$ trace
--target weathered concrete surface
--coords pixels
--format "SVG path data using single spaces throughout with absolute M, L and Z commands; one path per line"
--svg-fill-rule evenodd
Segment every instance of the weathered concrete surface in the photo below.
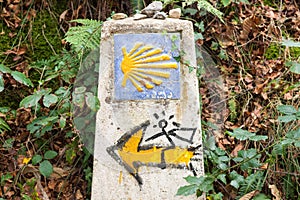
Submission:
M 92 191 L 92 199 L 108 200 L 112 199 L 119 200 L 139 199 L 144 200 L 184 200 L 197 199 L 193 196 L 175 196 L 178 188 L 187 184 L 183 178 L 194 173 L 200 175 L 204 173 L 203 168 L 198 83 L 195 72 L 189 73 L 188 67 L 176 61 L 173 51 L 179 48 L 182 55 L 180 59 L 189 62 L 192 66 L 196 66 L 193 31 L 191 22 L 177 19 L 169 19 L 163 20 L 147 19 L 135 21 L 131 18 L 122 20 L 105 22 L 102 29 L 98 95 L 102 104 L 97 116 L 97 126 L 94 153 L 94 167 Z M 148 96 L 151 98 L 144 98 L 133 96 L 122 98 L 122 87 L 125 92 L 133 93 L 144 92 L 155 91 L 159 88 L 163 91 L 179 91 L 179 95 L 174 98 L 170 95 Z M 161 46 L 155 43 L 156 37 L 160 38 L 160 34 L 164 37 L 176 33 L 180 38 L 173 38 L 174 44 L 171 50 L 165 51 L 168 42 Z M 121 53 L 116 53 L 119 47 L 115 38 L 116 34 L 124 34 L 128 42 L 123 45 Z M 156 33 L 153 40 L 148 39 L 136 39 L 129 34 L 147 34 Z M 167 82 L 174 77 L 178 73 L 180 74 L 178 88 L 171 88 L 176 86 L 171 84 L 166 86 Z M 142 50 L 147 45 L 152 45 L 152 49 Z M 155 78 L 163 82 L 154 84 Z M 116 75 L 119 66 L 122 74 Z M 146 55 L 141 60 L 137 57 L 141 55 Z M 117 56 L 121 56 L 121 61 L 117 61 Z M 150 60 L 145 61 L 145 59 L 156 57 Z M 133 58 L 138 60 L 133 63 Z M 146 87 L 147 80 L 150 84 Z M 161 61 L 155 61 L 160 57 Z M 140 47 L 137 40 L 141 42 Z M 176 39 L 180 40 L 177 44 Z

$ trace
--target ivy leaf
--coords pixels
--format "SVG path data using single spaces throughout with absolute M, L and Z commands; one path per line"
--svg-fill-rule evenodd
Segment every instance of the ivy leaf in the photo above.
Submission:
M 0 73 L 0 91 L 1 93 L 4 89 L 4 81 L 2 76 Z
M 265 140 L 269 137 L 267 136 L 257 135 L 254 133 L 252 133 L 248 131 L 244 130 L 240 128 L 236 128 L 238 129 L 234 129 L 233 132 L 228 132 L 230 131 L 226 132 L 231 136 L 235 137 L 237 139 L 242 141 L 245 140 L 257 141 L 264 140 Z
M 238 157 L 243 159 L 241 160 L 243 161 L 247 160 L 249 161 L 242 163 L 242 164 L 240 168 L 243 170 L 246 170 L 250 168 L 257 168 L 261 166 L 259 159 L 261 156 L 261 154 L 257 154 L 256 149 L 250 149 L 246 150 L 240 150 L 238 153 Z M 247 159 L 251 159 L 249 160 Z
M 56 157 L 57 156 L 57 152 L 55 151 L 49 150 L 45 152 L 44 157 L 46 159 L 52 159 Z
M 277 110 L 281 113 L 288 115 L 293 114 L 294 114 L 298 111 L 293 107 L 295 106 L 287 105 L 279 105 L 278 107 L 277 105 Z
M 215 145 L 216 141 L 214 136 L 212 136 L 207 139 L 209 140 L 206 140 L 205 145 L 205 147 L 212 151 L 214 151 L 216 148 L 216 143 Z
M 237 180 L 233 180 L 230 182 L 230 186 L 231 185 L 237 189 L 239 188 L 239 182 Z
M 91 110 L 96 112 L 100 107 L 100 103 L 99 99 L 95 96 L 94 95 L 94 94 L 90 92 L 86 92 L 85 94 L 85 98 L 87 106 L 91 109 Z
M 236 172 L 237 171 L 232 171 L 229 176 L 231 180 L 230 185 L 231 185 L 237 189 L 239 188 L 241 183 L 244 181 L 244 177 Z
M 282 45 L 289 47 L 300 47 L 300 42 L 297 42 L 290 40 L 283 39 Z
M 249 139 L 249 140 L 254 141 L 259 141 L 268 139 L 268 136 L 258 135 L 254 135 L 256 136 L 251 136 Z
M 42 160 L 42 156 L 40 155 L 34 155 L 32 158 L 32 164 L 35 165 L 41 162 Z
M 203 183 L 198 186 L 199 190 L 206 193 L 212 190 L 213 190 L 213 184 L 215 180 L 216 179 L 210 176 L 206 176 L 204 179 Z
M 24 85 L 33 87 L 33 84 L 30 79 L 28 79 L 23 73 L 16 71 L 12 71 L 14 72 L 11 72 L 12 77 L 17 81 L 20 83 L 24 84 Z
M 59 126 L 62 130 L 66 125 L 66 118 L 62 117 L 60 117 L 59 122 Z
M 48 109 L 51 105 L 52 104 L 53 104 L 57 102 L 58 101 L 58 97 L 56 95 L 52 94 L 46 94 L 43 99 L 43 103 L 45 107 L 46 106 Z
M 61 87 L 57 89 L 54 93 L 59 96 L 61 97 L 65 97 L 69 95 L 70 94 L 69 90 L 63 87 Z
M 217 177 L 217 179 L 221 180 L 224 184 L 227 184 L 226 175 L 227 174 L 219 174 Z
M 74 91 L 75 94 L 80 94 L 85 92 L 86 91 L 86 87 L 82 86 L 83 87 L 76 87 Z
M 199 33 L 195 32 L 194 35 L 194 40 L 196 41 L 200 39 L 201 40 L 205 39 L 204 38 L 202 34 L 203 33 Z
M 273 155 L 283 155 L 284 152 L 286 148 L 287 147 L 281 144 L 276 144 L 273 148 L 272 152 L 270 153 Z
M 300 141 L 295 141 L 294 144 L 295 147 L 300 148 Z
M 49 89 L 42 89 L 36 92 L 32 95 L 30 95 L 24 98 L 20 103 L 20 107 L 26 107 L 24 108 L 33 107 L 37 105 L 39 100 L 41 99 L 43 95 L 49 94 L 51 91 L 51 89 L 47 88 Z
M 179 188 L 176 195 L 181 195 L 186 196 L 190 195 L 195 194 L 198 188 L 198 186 L 194 184 L 185 186 Z
M 226 132 L 231 136 L 236 138 L 237 139 L 242 141 L 245 140 L 249 139 L 251 137 L 255 136 L 255 133 L 252 133 L 248 131 L 244 130 L 240 128 L 236 128 L 238 129 L 234 129 L 233 132 L 228 132 L 230 131 Z
M 20 107 L 24 107 L 26 108 L 33 107 L 37 105 L 39 100 L 42 98 L 42 94 L 36 93 L 32 95 L 30 95 L 28 96 L 23 99 L 20 103 Z
M 228 56 L 225 50 L 223 49 L 221 49 L 219 55 L 218 53 L 218 57 L 222 59 L 223 60 L 228 60 Z
M 280 116 L 279 115 L 278 120 L 281 122 L 287 123 L 293 121 L 297 119 L 295 115 L 287 115 L 285 116 Z
M 184 178 L 189 184 L 194 184 L 198 185 L 202 184 L 204 180 L 204 176 L 199 177 L 193 176 L 189 176 Z
M 281 141 L 280 144 L 285 145 L 289 145 L 293 143 L 295 141 L 292 139 L 285 139 Z
M 221 0 L 221 2 L 225 8 L 227 6 L 231 3 L 231 0 Z
M 300 74 L 300 63 L 294 62 L 293 63 L 291 67 L 290 66 L 290 71 L 297 74 Z
M 57 122 L 58 116 L 50 117 L 44 116 L 33 120 L 31 123 L 26 126 L 26 127 L 28 131 L 29 129 L 30 133 L 36 133 L 36 137 L 40 137 L 42 135 L 46 132 L 51 130 L 53 125 L 53 124 Z
M 183 10 L 183 13 L 186 14 L 194 15 L 199 11 L 197 9 L 191 8 L 187 8 Z
M 44 160 L 44 161 L 40 163 L 39 170 L 40 172 L 43 176 L 48 177 L 52 174 L 53 170 L 53 166 L 52 165 L 48 160 Z
M 72 101 L 74 105 L 79 106 L 77 107 L 83 108 L 85 104 L 85 99 L 84 94 L 79 94 L 73 93 L 72 98 L 73 96 L 73 101 Z
M 3 144 L 3 147 L 7 149 L 9 149 L 13 147 L 13 144 L 15 140 L 12 138 L 8 138 L 10 139 L 5 140 Z
M 3 73 L 9 73 L 9 75 L 12 71 L 12 70 L 2 64 L 0 64 L 0 71 Z
M 299 140 L 300 138 L 300 128 L 297 129 L 293 131 L 288 132 L 286 135 L 287 138 L 290 138 L 295 140 Z

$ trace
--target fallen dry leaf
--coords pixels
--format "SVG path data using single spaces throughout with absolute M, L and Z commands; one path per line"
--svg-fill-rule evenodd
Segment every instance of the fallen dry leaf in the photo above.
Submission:
M 69 171 L 58 167 L 53 167 L 53 172 L 50 176 L 50 178 L 56 179 L 67 176 L 68 174 L 69 176 Z
M 273 200 L 281 200 L 281 196 L 280 192 L 276 186 L 277 185 L 269 185 L 269 189 L 271 189 L 271 191 L 272 195 L 276 198 L 273 198 Z
M 239 200 L 250 200 L 250 199 L 260 193 L 259 192 L 258 190 L 254 190 L 254 191 L 248 193 L 241 197 Z
M 52 190 L 54 190 L 56 185 L 57 185 L 57 181 L 53 179 L 49 181 L 48 184 L 48 188 Z
M 264 169 L 264 170 L 268 169 L 268 165 L 270 164 L 267 163 L 263 164 L 260 168 L 260 169 Z
M 243 149 L 244 147 L 245 146 L 241 143 L 239 143 L 239 144 L 235 146 L 235 147 L 231 153 L 230 155 L 233 157 L 237 157 L 239 151 Z
M 61 22 L 65 20 L 65 17 L 69 10 L 70 9 L 66 10 L 63 12 L 62 13 L 59 17 L 59 22 Z
M 243 27 L 243 31 L 242 29 L 239 39 L 240 37 L 240 41 L 242 44 L 246 42 L 251 31 L 254 31 L 252 30 L 256 29 L 257 25 L 259 25 L 261 20 L 259 20 L 261 19 L 253 15 L 245 19 L 242 26 Z
M 80 190 L 78 189 L 76 192 L 76 200 L 79 200 L 83 199 L 83 196 Z

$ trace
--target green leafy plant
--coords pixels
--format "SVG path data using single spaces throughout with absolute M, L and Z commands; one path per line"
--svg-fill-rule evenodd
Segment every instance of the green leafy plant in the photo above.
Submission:
M 289 61 L 285 63 L 285 66 L 289 67 L 289 69 L 291 72 L 296 74 L 300 74 L 300 63 L 293 61 Z
M 286 148 L 293 146 L 299 149 L 300 145 L 300 129 L 299 125 L 297 126 L 293 126 L 293 129 L 286 132 L 286 134 L 281 139 L 279 143 L 275 145 L 274 149 L 272 153 L 276 155 L 283 155 Z M 288 105 L 279 105 L 277 108 L 278 111 L 284 115 L 278 117 L 278 121 L 284 123 L 295 122 L 299 120 L 300 120 L 300 111 L 295 108 L 294 106 Z
M 281 105 L 277 106 L 277 110 L 284 115 L 277 118 L 280 123 L 280 130 L 281 136 L 278 141 L 274 146 L 271 153 L 270 157 L 275 160 L 277 167 L 285 169 L 286 175 L 282 177 L 281 176 L 279 181 L 282 181 L 283 189 L 285 195 L 285 199 L 295 199 L 299 194 L 300 187 L 299 186 L 299 182 L 297 176 L 299 176 L 298 172 L 300 164 L 298 160 L 293 158 L 297 155 L 299 151 L 300 145 L 300 137 L 299 116 L 299 112 L 294 106 L 288 105 Z
M 35 165 L 39 164 L 39 170 L 42 175 L 46 177 L 48 177 L 52 174 L 53 170 L 53 167 L 49 160 L 50 160 L 56 157 L 57 156 L 57 152 L 55 151 L 49 150 L 45 152 L 43 156 L 37 154 L 32 157 L 32 164 Z
M 3 73 L 8 74 L 9 74 L 18 82 L 27 86 L 33 87 L 33 84 L 30 79 L 25 76 L 26 75 L 22 73 L 17 71 L 14 71 L 7 67 L 2 64 L 0 64 L 0 91 L 1 93 L 4 89 L 4 84 Z
M 269 137 L 268 136 L 258 135 L 255 134 L 257 133 L 254 133 L 244 130 L 240 128 L 236 128 L 238 129 L 234 129 L 233 132 L 227 131 L 226 133 L 233 137 L 234 137 L 239 140 L 242 141 L 246 140 L 253 141 L 260 141 L 265 140 Z
M 226 185 L 228 180 L 230 180 L 230 185 L 236 189 L 239 197 L 240 197 L 249 192 L 255 190 L 261 191 L 263 186 L 265 173 L 260 171 L 253 171 L 263 165 L 260 161 L 261 153 L 254 149 L 240 150 L 235 158 L 225 151 L 215 145 L 215 140 L 214 136 L 209 138 L 204 138 L 205 143 L 204 144 L 204 159 L 206 160 L 205 164 L 209 165 L 211 170 L 207 172 L 204 176 L 197 177 L 191 176 L 186 177 L 185 179 L 189 184 L 178 189 L 177 195 L 182 195 L 186 196 L 194 194 L 201 196 L 204 192 L 209 198 L 216 199 L 222 199 L 223 194 L 217 191 L 214 184 L 219 181 Z M 231 136 L 241 141 L 253 141 L 253 142 L 265 140 L 269 137 L 265 136 L 261 136 L 239 128 L 232 131 L 234 132 L 226 132 Z M 245 178 L 242 174 L 244 173 L 251 174 Z M 234 163 L 234 165 L 230 165 L 230 163 Z
M 268 154 L 267 163 L 271 165 L 270 169 L 274 165 L 273 160 L 280 156 L 281 160 L 285 160 L 285 157 L 290 157 L 290 152 L 295 152 L 292 154 L 295 154 L 300 146 L 300 128 L 294 124 L 292 130 L 289 129 L 283 136 L 276 139 L 275 142 L 260 151 L 253 148 L 243 149 L 238 151 L 236 157 L 226 151 L 216 146 L 214 137 L 204 138 L 204 156 L 206 168 L 208 170 L 204 176 L 197 177 L 189 176 L 185 178 L 188 184 L 188 185 L 178 188 L 177 194 L 186 196 L 195 194 L 199 196 L 206 192 L 207 198 L 220 199 L 225 195 L 217 190 L 216 185 L 223 184 L 232 186 L 236 194 L 234 199 L 240 199 L 245 195 L 253 191 L 262 191 L 267 175 L 266 171 L 260 170 L 256 170 L 261 168 L 263 164 L 261 161 L 263 153 L 267 152 L 271 149 L 272 154 Z M 261 135 L 238 128 L 231 131 L 227 131 L 226 133 L 238 141 L 247 143 L 254 142 L 260 142 L 268 139 L 267 136 Z M 278 117 L 278 121 L 284 124 L 299 121 L 299 112 L 294 106 L 288 105 L 278 105 L 277 110 L 284 115 Z M 288 178 L 282 180 L 287 184 L 287 194 L 286 198 L 291 199 L 297 196 L 297 179 L 289 178 L 296 173 L 291 172 L 287 174 Z M 296 160 L 290 162 L 290 166 L 286 167 L 290 170 L 295 170 L 299 169 L 299 164 Z M 271 198 L 264 194 L 260 194 L 253 198 L 256 199 L 269 199 Z M 276 165 L 287 165 L 284 161 L 276 162 Z M 290 183 L 294 183 L 295 187 L 288 186 Z
M 285 123 L 293 121 L 300 120 L 300 110 L 298 110 L 292 106 L 290 105 L 279 105 L 277 108 L 277 109 L 280 113 L 284 114 L 283 116 L 279 116 L 278 119 L 281 122 L 285 122 Z
M 182 4 L 182 8 L 186 8 L 185 7 L 195 3 L 196 5 L 197 3 L 197 8 L 199 11 L 203 9 L 204 10 L 211 13 L 212 14 L 216 16 L 223 22 L 223 16 L 222 18 L 223 13 L 214 7 L 212 4 L 205 0 L 187 0 L 183 1 L 175 0 L 164 0 L 164 5 L 166 5 L 181 2 Z M 194 10 L 190 8 L 187 12 L 186 10 L 185 13 L 190 13 L 195 14 L 195 10 Z
M 296 55 L 293 55 L 291 56 L 291 60 L 285 62 L 285 66 L 289 67 L 289 69 L 292 73 L 299 74 L 300 74 L 300 65 L 299 61 L 300 51 L 300 42 L 298 42 L 291 40 L 283 39 L 281 45 L 286 47 L 289 48 L 289 49 L 291 53 L 292 54 L 292 52 L 296 52 Z
M 12 173 L 6 173 L 2 175 L 1 174 L 0 185 L 3 186 L 5 182 L 12 179 L 14 177 L 10 174 Z

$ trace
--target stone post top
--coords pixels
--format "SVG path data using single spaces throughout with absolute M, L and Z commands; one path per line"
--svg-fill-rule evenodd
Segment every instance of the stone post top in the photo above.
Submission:
M 148 32 L 158 33 L 164 31 L 164 30 L 170 32 L 179 32 L 184 30 L 188 32 L 192 32 L 193 34 L 193 29 L 192 22 L 187 20 L 175 19 L 171 18 L 167 18 L 163 20 L 159 19 L 148 18 L 140 20 L 134 20 L 133 17 L 129 17 L 121 20 L 111 20 L 104 22 L 102 29 L 102 38 L 108 37 L 109 36 L 114 33 L 123 33 L 121 32 L 131 33 L 129 32 L 135 33 L 139 32 L 140 33 L 150 33 Z

